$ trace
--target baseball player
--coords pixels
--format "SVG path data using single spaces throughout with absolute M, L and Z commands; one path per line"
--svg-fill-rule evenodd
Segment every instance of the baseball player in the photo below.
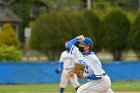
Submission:
M 93 46 L 93 42 L 90 38 L 86 37 L 82 36 L 84 35 L 79 35 L 81 36 L 78 36 L 70 41 L 68 43 L 66 47 L 69 49 L 70 49 L 70 53 L 76 57 L 78 58 L 78 63 L 84 65 L 85 69 L 85 74 L 84 72 L 83 78 L 88 79 L 86 80 L 90 82 L 87 82 L 87 83 L 83 85 L 78 88 L 77 93 L 114 93 L 111 88 L 111 81 L 109 77 L 102 68 L 102 66 L 100 61 L 96 55 L 91 50 Z M 77 42 L 80 42 L 79 46 L 76 47 L 74 44 Z
M 76 91 L 78 89 L 80 85 L 78 81 L 77 75 L 75 73 L 73 76 L 69 76 L 68 73 L 70 71 L 74 68 L 74 65 L 76 61 L 78 61 L 73 55 L 72 56 L 67 48 L 66 50 L 62 52 L 60 58 L 59 62 L 59 66 L 56 70 L 56 74 L 57 73 L 61 72 L 62 67 L 63 68 L 63 72 L 62 72 L 60 84 L 60 93 L 63 93 L 65 88 L 67 85 L 69 81 L 70 80 L 72 84 Z

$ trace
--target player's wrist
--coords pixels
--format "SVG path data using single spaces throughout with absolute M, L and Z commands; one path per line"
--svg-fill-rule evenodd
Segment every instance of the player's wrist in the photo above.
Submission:
M 84 39 L 84 35 L 81 35 L 77 36 L 78 39 L 83 40 Z

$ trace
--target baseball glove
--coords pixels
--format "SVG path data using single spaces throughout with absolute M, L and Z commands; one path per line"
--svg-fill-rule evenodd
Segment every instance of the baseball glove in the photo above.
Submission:
M 79 64 L 75 64 L 75 65 L 74 69 L 69 72 L 69 76 L 73 76 L 75 72 L 75 74 L 76 74 L 78 78 L 83 78 L 84 76 L 83 75 L 85 67 L 83 65 Z

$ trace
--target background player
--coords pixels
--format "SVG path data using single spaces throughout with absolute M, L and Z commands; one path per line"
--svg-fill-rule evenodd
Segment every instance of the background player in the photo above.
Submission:
M 63 93 L 64 90 L 67 85 L 69 80 L 70 80 L 73 86 L 76 90 L 78 89 L 80 85 L 78 81 L 77 75 L 75 73 L 73 76 L 69 76 L 68 73 L 70 71 L 74 68 L 74 65 L 76 61 L 78 61 L 74 56 L 70 54 L 69 50 L 66 49 L 66 50 L 62 52 L 60 57 L 58 69 L 57 67 L 56 72 L 57 73 L 61 72 L 61 71 L 63 67 L 63 71 L 61 76 L 60 87 L 60 93 Z M 67 43 L 66 41 L 65 45 Z
M 99 60 L 95 54 L 91 50 L 93 46 L 93 42 L 90 38 L 86 37 L 85 39 L 83 35 L 81 35 L 77 37 L 68 42 L 67 46 L 66 46 L 69 50 L 70 48 L 70 53 L 76 57 L 78 58 L 78 62 L 79 64 L 83 64 L 85 67 L 85 72 L 83 78 L 86 78 L 89 82 L 83 85 L 78 88 L 77 93 L 114 93 L 110 87 L 111 86 L 111 82 L 109 77 L 102 68 L 101 62 Z M 79 46 L 76 47 L 74 44 L 77 42 L 80 42 Z

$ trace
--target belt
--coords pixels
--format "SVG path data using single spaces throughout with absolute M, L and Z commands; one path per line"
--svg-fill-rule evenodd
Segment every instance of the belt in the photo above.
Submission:
M 103 73 L 103 76 L 108 75 L 105 73 Z
M 74 68 L 72 68 L 65 68 L 65 70 L 70 70 Z

